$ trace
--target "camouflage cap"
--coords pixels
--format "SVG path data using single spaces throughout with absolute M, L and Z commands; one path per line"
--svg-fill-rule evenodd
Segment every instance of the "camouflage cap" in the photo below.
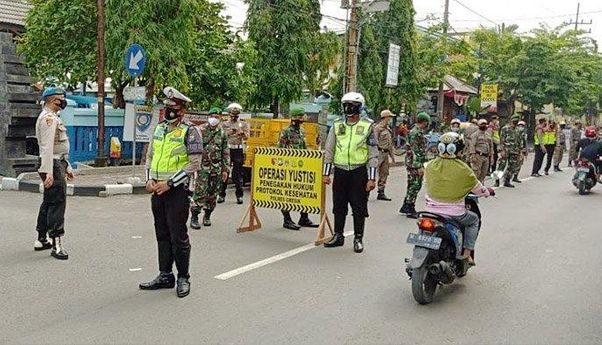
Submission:
M 293 117 L 295 118 L 302 117 L 305 115 L 305 111 L 303 108 L 299 107 L 294 107 L 296 108 L 292 108 L 289 112 L 289 115 L 292 119 Z

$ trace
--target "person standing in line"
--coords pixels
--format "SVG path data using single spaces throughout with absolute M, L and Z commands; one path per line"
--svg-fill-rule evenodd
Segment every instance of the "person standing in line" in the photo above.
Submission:
M 503 172 L 504 187 L 513 188 L 515 187 L 510 181 L 513 176 L 518 173 L 520 167 L 519 162 L 521 151 L 521 135 L 517 129 L 518 122 L 520 121 L 520 115 L 514 114 L 511 118 L 510 122 L 503 127 L 500 133 L 500 163 L 498 169 Z M 499 180 L 496 180 L 495 187 L 499 186 Z
M 228 137 L 228 145 L 230 152 L 230 158 L 232 166 L 232 170 L 231 173 L 233 182 L 235 183 L 236 191 L 237 204 L 243 204 L 243 185 L 244 143 L 250 134 L 250 129 L 248 123 L 239 119 L 242 108 L 238 103 L 232 103 L 227 107 L 230 117 L 230 121 L 226 121 L 222 124 Z M 227 183 L 223 183 L 217 203 L 223 203 L 225 200 Z
M 155 129 L 152 142 L 148 149 L 145 169 L 146 177 L 146 190 L 152 194 L 151 205 L 158 248 L 159 275 L 153 281 L 138 284 L 141 290 L 152 290 L 173 288 L 176 284 L 176 280 L 172 272 L 174 261 L 178 270 L 176 291 L 178 297 L 186 297 L 190 291 L 189 273 L 190 255 L 191 248 L 188 234 L 187 223 L 190 205 L 189 198 L 189 182 L 195 172 L 199 170 L 200 155 L 203 151 L 203 140 L 199 131 L 192 129 L 181 121 L 186 113 L 186 105 L 192 101 L 173 87 L 166 87 L 163 91 L 166 96 L 165 120 L 157 125 Z
M 573 163 L 577 158 L 578 151 L 577 150 L 577 146 L 581 138 L 581 132 L 582 126 L 581 122 L 578 118 L 577 120 L 575 120 L 570 132 L 570 146 L 569 161 L 568 166 L 571 167 Z
M 499 148 L 500 142 L 500 130 L 499 119 L 497 115 L 492 115 L 490 123 L 488 127 L 488 131 L 492 138 L 494 146 L 493 159 L 493 163 L 492 163 L 490 172 L 496 171 L 499 156 L 498 155 Z
M 350 203 L 353 213 L 354 235 L 354 253 L 361 253 L 364 249 L 363 241 L 365 224 L 365 220 L 368 216 L 368 195 L 376 186 L 376 173 L 378 161 L 378 149 L 372 120 L 360 118 L 361 109 L 365 106 L 364 96 L 356 92 L 349 92 L 342 97 L 342 102 L 344 118 L 334 122 L 326 140 L 323 173 L 323 183 L 328 185 L 332 182 L 330 176 L 334 166 L 333 198 L 334 228 L 334 238 L 323 245 L 328 248 L 343 246 L 345 221 L 348 211 L 348 206 Z
M 468 141 L 468 154 L 471 166 L 475 174 L 480 182 L 483 184 L 493 160 L 493 141 L 490 135 L 487 131 L 487 120 L 482 119 L 478 121 L 478 130 L 472 133 Z
M 545 118 L 541 118 L 538 125 L 535 130 L 534 139 L 534 150 L 535 154 L 531 177 L 542 177 L 539 173 L 541 169 L 546 152 L 546 148 L 544 145 L 544 133 L 547 127 Z
M 554 157 L 554 172 L 562 172 L 562 169 L 560 168 L 560 164 L 562 160 L 566 146 L 566 139 L 565 130 L 566 124 L 564 121 L 559 124 L 560 128 L 557 132 L 557 145 L 556 145 L 553 157 Z
M 36 122 L 36 137 L 38 142 L 41 164 L 38 171 L 43 183 L 44 190 L 43 195 L 43 200 L 38 213 L 36 229 L 38 234 L 37 239 L 34 243 L 34 251 L 51 249 L 51 256 L 60 260 L 66 260 L 70 257 L 62 245 L 61 240 L 65 233 L 64 228 L 64 220 L 66 207 L 67 181 L 74 178 L 73 171 L 69 163 L 68 158 L 70 147 L 66 129 L 59 115 L 60 111 L 64 109 L 67 104 L 65 91 L 60 88 L 48 87 L 43 92 L 44 107 Z
M 555 121 L 551 121 L 550 125 L 544 130 L 544 145 L 546 152 L 546 165 L 544 169 L 545 175 L 549 175 L 549 169 L 551 168 L 553 159 L 554 152 L 556 148 L 557 144 L 557 139 L 558 129 Z
M 520 142 L 520 152 L 518 166 L 517 171 L 514 175 L 512 182 L 523 183 L 518 177 L 523 164 L 526 159 L 528 154 L 527 143 L 526 125 L 525 121 L 522 120 L 518 122 L 517 129 L 521 137 Z
M 381 118 L 378 124 L 374 125 L 374 129 L 378 144 L 378 149 L 379 153 L 378 160 L 378 191 L 377 200 L 392 201 L 385 193 L 386 182 L 389 175 L 389 158 L 394 164 L 395 162 L 393 140 L 393 133 L 390 127 L 390 119 L 395 115 L 389 110 L 383 110 L 380 115 Z

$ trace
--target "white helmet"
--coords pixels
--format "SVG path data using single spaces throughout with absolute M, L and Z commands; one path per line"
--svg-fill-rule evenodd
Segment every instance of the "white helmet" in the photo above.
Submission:
M 242 111 L 242 106 L 240 104 L 236 103 L 232 103 L 228 105 L 226 109 L 229 111 L 235 110 Z
M 365 99 L 363 95 L 359 93 L 355 92 L 350 92 L 342 96 L 341 103 L 345 103 L 352 102 L 361 103 L 361 107 L 365 105 Z

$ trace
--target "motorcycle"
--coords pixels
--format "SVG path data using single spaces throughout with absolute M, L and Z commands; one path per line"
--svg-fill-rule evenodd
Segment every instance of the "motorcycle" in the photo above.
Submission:
M 573 177 L 572 182 L 574 186 L 578 189 L 580 195 L 585 195 L 596 185 L 597 181 L 596 167 L 593 163 L 586 159 L 579 159 L 575 165 L 576 171 Z
M 414 245 L 413 255 L 411 259 L 406 259 L 406 271 L 412 282 L 412 292 L 415 300 L 420 304 L 426 304 L 431 303 L 438 284 L 450 284 L 457 278 L 465 277 L 470 266 L 467 259 L 458 259 L 463 251 L 463 235 L 464 231 L 462 226 L 449 217 L 428 212 L 419 212 L 418 223 L 419 233 L 408 233 L 407 243 Z M 481 214 L 477 197 L 470 193 L 465 199 L 466 209 L 475 213 L 479 219 L 479 231 L 481 226 Z M 495 195 L 494 191 L 490 189 L 491 196 Z M 470 254 L 474 260 L 474 251 Z

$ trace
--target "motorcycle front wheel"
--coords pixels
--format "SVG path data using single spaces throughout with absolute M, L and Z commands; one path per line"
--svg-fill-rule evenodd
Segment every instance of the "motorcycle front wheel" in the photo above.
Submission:
M 414 299 L 420 304 L 423 305 L 431 303 L 435 292 L 437 287 L 437 279 L 430 274 L 427 269 L 425 264 L 420 267 L 413 269 L 412 274 L 412 291 Z

